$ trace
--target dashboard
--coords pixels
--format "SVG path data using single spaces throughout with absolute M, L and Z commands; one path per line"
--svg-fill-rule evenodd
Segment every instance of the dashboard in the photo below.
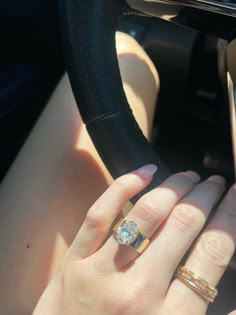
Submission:
M 126 0 L 129 6 L 134 9 L 140 11 L 145 14 L 158 17 L 165 20 L 188 27 L 189 27 L 204 33 L 228 40 L 230 40 L 235 37 L 236 29 L 236 1 L 212 0 Z

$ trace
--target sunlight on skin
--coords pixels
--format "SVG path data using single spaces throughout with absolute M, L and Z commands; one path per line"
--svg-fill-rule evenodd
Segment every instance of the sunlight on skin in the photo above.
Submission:
M 0 215 L 0 236 L 1 240 L 0 255 L 1 264 L 0 273 L 1 282 L 0 287 L 0 302 L 2 314 L 20 314 L 32 309 L 48 282 L 57 269 L 53 270 L 53 266 L 58 266 L 66 250 L 71 243 L 84 219 L 88 209 L 106 188 L 107 183 L 96 161 L 90 153 L 75 150 L 75 145 L 82 122 L 70 88 L 68 79 L 65 75 L 58 85 L 45 109 L 3 182 L 0 191 L 1 208 Z M 91 182 L 94 186 L 91 191 Z
M 117 51 L 119 58 L 119 65 L 120 67 L 124 90 L 135 117 L 138 123 L 142 128 L 144 134 L 148 139 L 150 136 L 156 101 L 157 101 L 157 93 L 159 89 L 159 78 L 155 68 L 150 60 L 139 45 L 129 36 L 121 33 L 117 33 Z M 112 183 L 113 179 L 100 158 L 87 132 L 86 127 L 82 122 L 77 137 L 76 150 L 80 151 L 82 150 L 92 156 L 96 162 L 108 184 Z M 66 246 L 65 247 L 66 242 L 61 234 L 59 232 L 55 242 L 54 260 L 52 270 L 58 265 L 58 262 L 65 252 Z M 131 204 L 129 203 L 123 208 L 123 213 L 127 213 L 131 209 Z M 72 93 L 71 89 L 68 85 L 68 89 L 67 93 Z M 77 107 L 74 101 L 73 107 Z M 136 70 L 134 74 L 133 68 Z M 142 80 L 140 83 L 140 76 Z M 53 274 L 53 271 L 50 276 Z
M 155 69 L 152 63 L 137 43 L 127 35 L 119 34 L 119 38 L 117 48 L 118 52 L 124 53 L 126 47 L 123 43 L 126 39 L 126 45 L 128 42 L 127 52 L 135 51 L 136 55 L 123 54 L 119 59 L 121 68 L 122 79 L 125 80 L 124 85 L 124 89 L 134 114 L 147 139 L 150 135 L 152 120 L 154 113 L 157 94 L 159 86 L 159 78 Z M 57 98 L 65 97 L 62 105 L 65 109 L 65 113 L 62 115 L 64 120 L 56 124 L 64 124 L 69 118 L 64 114 L 67 112 L 66 108 L 70 106 L 73 117 L 73 135 L 68 133 L 68 144 L 70 147 L 71 140 L 76 142 L 75 148 L 78 153 L 74 152 L 77 161 L 75 164 L 72 157 L 71 163 L 76 169 L 79 164 L 79 173 L 82 169 L 86 170 L 87 174 L 79 174 L 83 179 L 86 175 L 89 181 L 90 176 L 88 171 L 91 170 L 91 180 L 95 185 L 98 180 L 97 185 L 101 187 L 100 190 L 105 189 L 113 180 L 99 156 L 88 134 L 85 126 L 82 122 L 78 112 L 77 108 L 67 76 L 65 76 L 54 95 L 54 105 L 51 110 L 54 111 L 55 103 L 58 106 Z M 60 264 L 61 260 L 69 246 L 73 237 L 77 231 L 76 226 L 79 220 L 75 218 L 73 221 L 73 227 L 69 227 L 73 232 L 69 239 L 65 237 L 66 234 L 61 231 L 56 233 L 52 247 L 47 281 L 51 279 Z M 134 68 L 140 71 L 140 77 L 142 74 L 142 84 L 144 87 L 141 95 L 144 99 L 135 93 L 140 91 L 138 87 L 140 83 L 138 73 L 136 73 L 136 82 L 132 72 Z M 64 196 L 65 203 L 71 204 L 71 200 L 75 199 L 72 192 L 71 198 L 68 196 Z M 124 214 L 129 211 L 131 205 L 129 202 L 123 210 Z M 98 169 L 104 179 L 100 180 Z M 87 195 L 85 191 L 77 196 Z M 139 64 L 131 64 L 137 60 L 138 58 Z M 70 177 L 71 175 L 65 173 L 63 176 Z M 88 167 L 86 162 L 92 160 Z M 62 191 L 63 187 L 54 189 Z M 80 205 L 82 208 L 87 209 L 87 206 Z M 77 138 L 74 133 L 77 128 Z M 146 95 L 143 96 L 145 89 L 146 87 Z M 82 202 L 81 198 L 78 197 L 81 204 Z M 66 178 L 64 182 L 69 182 Z M 65 222 L 69 221 L 65 217 Z M 72 150 L 68 148 L 68 152 Z M 60 139 L 60 134 L 57 135 Z M 63 135 L 62 139 L 66 138 Z M 63 222 L 63 217 L 60 221 Z M 139 62 L 142 60 L 143 64 Z M 61 205 L 58 204 L 59 209 Z
M 158 94 L 160 86 L 160 82 L 158 74 L 151 60 L 144 52 L 142 48 L 138 45 L 136 41 L 126 34 L 117 32 L 117 51 L 123 86 L 126 96 L 134 115 L 146 138 L 150 139 L 155 109 L 155 105 L 157 102 Z
M 157 72 L 153 64 L 149 58 L 144 52 L 142 48 L 129 36 L 125 34 L 117 32 L 117 51 L 123 86 L 126 96 L 135 117 L 138 123 L 141 127 L 146 138 L 150 138 L 153 118 L 160 84 Z M 102 170 L 108 182 L 112 183 L 112 178 L 105 167 L 98 154 L 87 132 L 85 125 L 82 124 L 77 140 L 76 149 L 82 149 L 90 152 L 92 151 Z
M 0 296 L 1 314 L 27 314 L 31 311 L 48 282 L 57 270 L 66 251 L 70 245 L 83 221 L 88 209 L 107 187 L 112 180 L 96 151 L 81 120 L 71 89 L 67 75 L 65 75 L 59 83 L 43 112 L 3 182 L 0 191 L 1 208 L 0 217 L 0 236 L 1 240 L 0 257 L 1 262 L 0 275 L 1 280 L 0 289 L 2 293 Z M 150 65 L 137 69 L 130 63 L 130 55 L 121 56 L 121 65 L 126 64 L 125 89 L 135 116 L 142 116 L 138 123 L 144 128 L 146 136 L 151 125 L 156 102 L 156 96 L 158 89 L 158 78 L 154 65 L 150 73 Z M 132 47 L 139 65 L 141 60 L 151 64 L 149 59 L 133 39 L 124 34 L 127 45 Z M 141 83 L 132 82 L 133 78 L 132 73 L 134 69 L 138 72 L 134 79 L 138 81 L 142 80 L 142 85 L 147 84 L 147 92 L 143 99 L 138 90 Z M 144 107 L 149 108 L 146 115 Z M 140 108 L 138 113 L 135 108 Z M 146 73 L 144 78 L 142 71 Z
M 134 115 L 146 138 L 150 138 L 154 114 L 159 90 L 160 82 L 158 74 L 152 62 L 135 40 L 123 33 L 117 32 L 116 36 L 117 44 L 116 48 L 117 50 L 119 65 L 124 89 L 126 96 Z M 111 184 L 113 180 L 99 156 L 86 130 L 86 126 L 82 123 L 77 140 L 76 149 L 78 150 L 82 149 L 88 152 L 93 152 L 93 156 L 98 163 L 108 183 Z M 124 215 L 130 210 L 131 205 L 129 202 L 123 210 Z
M 60 260 L 61 262 L 64 257 L 65 253 L 66 252 L 68 248 L 68 244 L 61 233 L 57 233 L 56 238 L 55 236 L 55 241 L 52 254 L 50 267 L 49 274 L 48 282 L 49 282 L 55 273 L 55 270 L 58 270 Z

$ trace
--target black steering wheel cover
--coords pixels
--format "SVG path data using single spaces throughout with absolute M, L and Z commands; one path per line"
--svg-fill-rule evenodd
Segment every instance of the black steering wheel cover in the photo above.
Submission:
M 109 171 L 114 178 L 148 163 L 154 163 L 158 165 L 158 171 L 149 189 L 154 186 L 162 182 L 170 173 L 153 150 L 141 131 L 134 118 L 126 99 L 122 84 L 116 53 L 115 40 L 115 33 L 119 19 L 123 14 L 127 12 L 128 8 L 121 0 L 62 0 L 60 3 L 60 21 L 63 37 L 63 45 L 65 52 L 66 64 L 73 92 L 83 120 L 97 150 Z

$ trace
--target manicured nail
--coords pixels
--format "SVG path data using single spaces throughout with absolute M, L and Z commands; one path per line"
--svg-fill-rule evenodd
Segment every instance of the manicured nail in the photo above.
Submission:
M 137 173 L 143 177 L 147 178 L 153 176 L 156 172 L 158 168 L 155 164 L 148 164 L 142 167 L 137 170 L 136 169 L 136 173 Z
M 210 181 L 214 182 L 218 184 L 225 184 L 226 182 L 226 181 L 222 176 L 216 175 L 212 175 L 214 176 L 211 176 L 207 179 Z
M 185 174 L 187 176 L 195 183 L 198 183 L 200 181 L 200 177 L 196 172 L 192 171 L 186 171 Z

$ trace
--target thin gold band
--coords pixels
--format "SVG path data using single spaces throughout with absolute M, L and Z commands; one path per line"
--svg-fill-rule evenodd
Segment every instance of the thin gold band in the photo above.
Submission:
M 194 273 L 187 268 L 183 266 L 180 266 L 177 271 L 176 278 L 177 278 L 192 289 L 198 293 L 206 299 L 211 302 L 215 302 L 214 301 L 218 293 L 218 291 L 215 287 L 211 286 L 208 282 L 200 277 L 196 276 L 195 273 Z

